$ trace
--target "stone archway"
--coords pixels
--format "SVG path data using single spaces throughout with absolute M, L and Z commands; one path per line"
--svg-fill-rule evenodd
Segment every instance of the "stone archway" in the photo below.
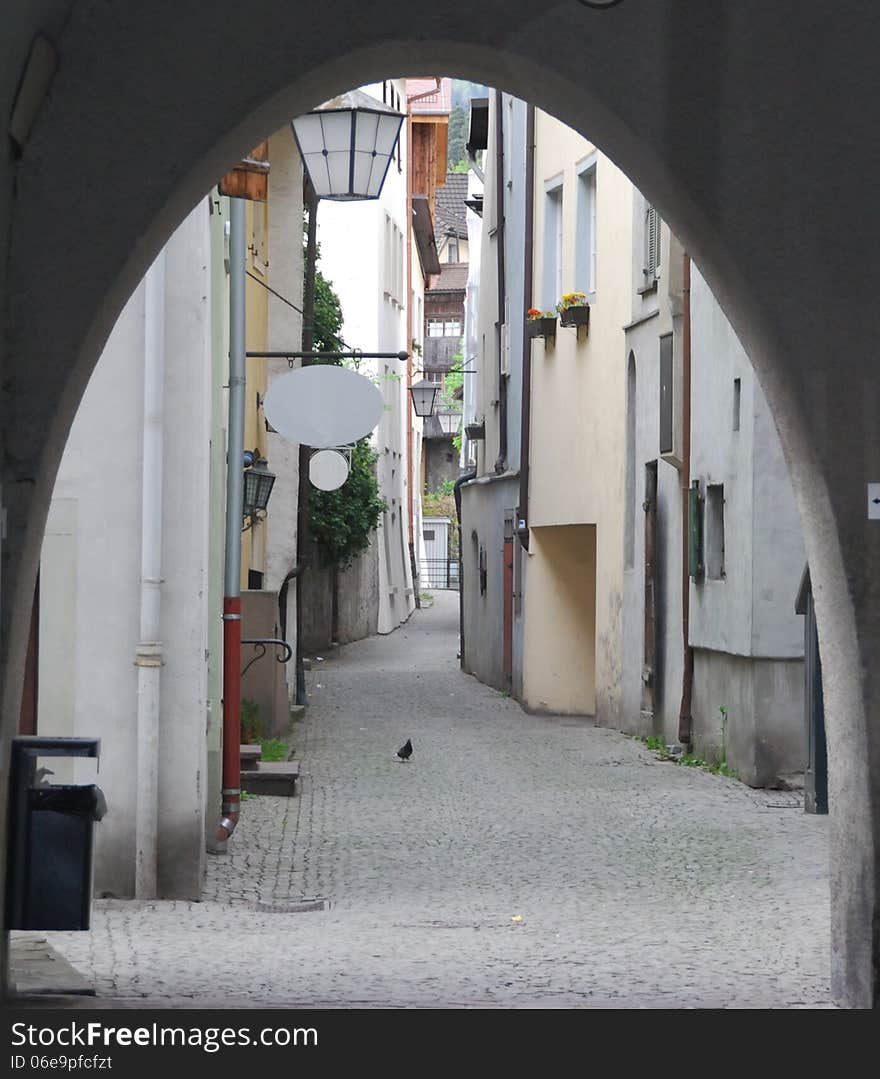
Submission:
M 873 664 L 880 644 L 880 523 L 865 521 L 865 484 L 880 477 L 880 378 L 872 360 L 877 334 L 875 283 L 879 225 L 872 190 L 877 173 L 872 43 L 880 30 L 880 11 L 866 2 L 831 12 L 821 5 L 797 5 L 797 13 L 756 0 L 706 0 L 701 5 L 630 0 L 602 13 L 568 0 L 538 12 L 524 0 L 487 0 L 475 17 L 472 5 L 452 0 L 441 10 L 423 0 L 394 0 L 370 11 L 347 0 L 330 0 L 318 9 L 274 0 L 252 7 L 216 0 L 209 15 L 161 0 L 120 13 L 98 0 L 49 0 L 37 10 L 22 0 L 9 18 L 10 80 L 0 90 L 11 101 L 33 32 L 41 29 L 57 42 L 60 65 L 21 160 L 5 160 L 0 178 L 4 368 L 4 500 L 8 518 L 3 571 L 3 759 L 21 694 L 29 609 L 53 476 L 77 403 L 119 310 L 155 253 L 192 205 L 245 149 L 285 121 L 341 89 L 393 74 L 444 72 L 503 86 L 591 136 L 651 198 L 697 260 L 751 355 L 776 418 L 800 507 L 809 553 L 825 675 L 833 823 L 833 980 L 840 1001 L 866 1007 L 877 999 L 878 934 L 877 865 L 880 678 Z

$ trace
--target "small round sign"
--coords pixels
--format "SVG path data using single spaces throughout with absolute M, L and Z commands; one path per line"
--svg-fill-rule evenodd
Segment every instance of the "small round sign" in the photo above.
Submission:
M 290 371 L 274 381 L 269 388 L 264 400 L 264 412 L 269 424 L 285 438 L 316 448 L 327 448 L 354 442 L 367 435 L 379 424 L 384 408 L 382 394 L 370 380 L 359 373 L 336 366 L 315 365 Z
M 330 491 L 340 488 L 347 480 L 349 473 L 349 464 L 345 455 L 336 449 L 321 449 L 312 454 L 309 461 L 309 479 L 313 486 L 321 490 Z

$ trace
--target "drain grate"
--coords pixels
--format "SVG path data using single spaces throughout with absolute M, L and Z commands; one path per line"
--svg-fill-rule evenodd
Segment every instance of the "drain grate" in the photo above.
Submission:
M 256 906 L 257 910 L 272 913 L 299 913 L 330 910 L 331 902 L 328 898 L 320 897 L 304 897 L 274 896 L 258 900 Z

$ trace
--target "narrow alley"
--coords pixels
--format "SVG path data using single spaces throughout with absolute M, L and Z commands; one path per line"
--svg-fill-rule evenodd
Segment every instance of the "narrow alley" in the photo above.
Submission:
M 293 799 L 259 797 L 247 800 L 230 856 L 211 858 L 204 903 L 95 900 L 91 933 L 53 934 L 53 944 L 96 985 L 98 1000 L 118 1006 L 219 1006 L 810 1007 L 828 1004 L 827 817 L 805 815 L 792 792 L 753 790 L 733 780 L 661 761 L 638 742 L 578 718 L 528 715 L 513 701 L 459 672 L 457 661 L 457 595 L 440 592 L 398 632 L 340 648 L 312 665 L 308 715 L 295 734 L 302 765 L 301 792 Z M 329 909 L 291 912 L 290 905 L 305 899 L 329 899 Z M 415 749 L 410 762 L 398 763 L 395 751 L 409 736 Z

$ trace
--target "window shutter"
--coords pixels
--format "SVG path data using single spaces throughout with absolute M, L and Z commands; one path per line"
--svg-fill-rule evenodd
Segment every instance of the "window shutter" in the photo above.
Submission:
M 704 573 L 703 531 L 703 501 L 698 480 L 694 480 L 688 492 L 688 546 L 689 576 L 696 581 L 702 580 Z
M 653 205 L 648 205 L 646 209 L 645 228 L 645 262 L 644 273 L 649 282 L 658 278 L 661 260 L 660 239 L 660 229 L 661 219 Z

